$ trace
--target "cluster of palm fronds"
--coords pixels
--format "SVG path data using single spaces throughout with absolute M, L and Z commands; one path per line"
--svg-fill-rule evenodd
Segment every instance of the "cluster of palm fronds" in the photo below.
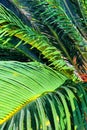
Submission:
M 10 0 L 1 0 L 0 9 L 0 44 L 6 45 L 10 44 L 24 53 L 25 57 L 32 61 L 32 62 L 5 61 L 0 61 L 0 125 L 0 130 L 74 130 L 82 130 L 87 129 L 87 100 L 86 102 L 87 94 L 87 83 L 84 83 L 80 80 L 87 81 L 87 41 L 86 43 L 87 37 L 87 28 L 86 30 L 87 20 L 86 16 L 87 12 L 87 3 L 83 0 L 76 1 L 70 0 L 24 0 Z

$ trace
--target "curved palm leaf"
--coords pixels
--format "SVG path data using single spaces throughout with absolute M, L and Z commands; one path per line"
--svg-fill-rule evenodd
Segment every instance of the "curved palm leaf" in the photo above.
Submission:
M 63 8 L 60 3 L 66 2 L 66 1 L 54 0 L 37 1 L 31 0 L 29 2 L 29 0 L 25 2 L 21 0 L 17 0 L 22 3 L 20 4 L 23 5 L 24 5 L 25 9 L 29 14 L 31 11 L 31 14 L 33 18 L 31 20 L 35 21 L 33 22 L 39 27 L 38 31 L 39 30 L 46 35 L 47 35 L 50 40 L 53 44 L 55 46 L 60 49 L 63 53 L 66 58 L 75 66 L 79 73 L 83 72 L 83 70 L 85 74 L 86 72 L 86 67 L 85 62 L 87 62 L 86 59 L 85 55 L 83 54 L 83 50 L 87 47 L 87 43 L 86 42 L 78 30 L 77 26 L 73 24 L 71 19 L 68 16 Z M 74 57 L 76 57 L 76 63 L 74 63 Z M 30 7 L 28 6 L 31 5 Z M 54 38 L 54 42 L 53 40 Z M 82 45 L 82 49 L 81 47 Z M 83 69 L 80 69 L 81 68 Z
M 14 5 L 12 1 L 13 0 L 3 0 L 5 1 L 1 0 L 0 0 L 0 4 L 2 4 L 6 7 L 8 8 L 16 14 L 26 25 L 30 26 L 31 24 L 29 20 L 20 10 L 21 9 L 16 8 L 18 7 Z M 10 6 L 9 7 L 9 5 L 10 5 Z
M 38 32 L 34 29 L 23 24 L 21 20 L 17 17 L 10 11 L 1 5 L 0 6 L 0 32 L 1 36 L 0 37 L 2 40 L 6 38 L 8 39 L 2 44 L 6 44 L 6 42 L 7 42 L 14 36 L 20 39 L 20 43 L 19 41 L 17 45 L 18 47 L 21 43 L 21 41 L 24 41 L 24 44 L 28 44 L 27 43 L 33 47 L 30 49 L 35 48 L 40 51 L 43 56 L 48 60 L 48 64 L 51 66 L 54 66 L 55 69 L 59 70 L 64 74 L 68 76 L 69 78 L 76 79 L 76 77 L 77 76 L 73 75 L 73 72 L 74 68 L 70 66 L 68 66 L 66 62 L 65 62 L 61 53 L 57 48 L 51 45 L 51 44 L 45 35 L 43 35 L 39 32 Z M 5 37 L 5 38 L 3 37 L 4 35 Z
M 0 3 L 1 4 L 2 4 L 6 7 L 13 11 L 23 22 L 24 23 L 29 26 L 31 25 L 28 19 L 27 20 L 27 16 L 26 18 L 25 15 L 11 2 L 13 1 L 7 0 L 3 0 L 5 1 L 1 0 Z M 30 50 L 32 49 L 28 49 L 32 47 L 28 45 L 23 45 L 23 43 L 20 43 L 22 44 L 18 46 L 18 49 L 24 53 L 27 57 L 33 60 L 34 59 L 38 61 L 41 61 L 36 54 L 36 50 L 34 49 Z M 11 42 L 15 47 L 16 45 L 17 44 L 19 40 L 16 38 L 12 38 Z M 5 40 L 7 39 L 3 40 L 4 43 L 9 42 Z
M 52 38 L 56 39 L 59 44 L 63 39 L 62 46 L 68 58 L 69 54 L 67 52 L 67 48 L 64 47 L 66 42 L 63 44 L 64 40 L 68 39 L 70 43 L 72 43 L 78 51 L 81 57 L 83 56 L 78 47 L 84 44 L 84 41 L 76 27 L 73 24 L 68 16 L 60 5 L 60 0 L 35 0 L 37 1 L 32 0 L 28 0 L 31 4 L 31 10 L 36 8 L 34 15 L 38 16 L 37 20 L 43 23 L 43 28 L 47 26 L 53 36 L 51 39 L 47 37 L 48 31 L 46 35 L 38 29 L 38 31 L 34 28 L 24 25 L 20 19 L 14 15 L 11 11 L 0 5 L 0 41 L 4 44 L 8 43 L 13 37 L 17 37 L 19 41 L 16 47 L 20 45 L 23 41 L 26 45 L 27 43 L 31 45 L 31 49 L 35 48 L 40 51 L 44 58 L 48 60 L 46 63 L 57 70 L 57 72 L 51 68 L 44 65 L 36 62 L 26 63 L 22 63 L 14 61 L 15 62 L 0 62 L 0 130 L 49 130 L 47 129 L 54 130 L 80 130 L 87 129 L 87 84 L 80 83 L 76 84 L 71 81 L 67 80 L 67 77 L 71 78 L 73 73 L 73 69 L 68 66 L 64 60 L 62 55 L 58 48 L 52 46 L 53 42 L 50 42 Z M 84 69 L 86 66 L 84 63 Z M 84 57 L 83 59 L 82 61 L 84 61 Z M 65 76 L 61 75 L 64 74 Z M 81 40 L 81 44 L 80 43 Z
M 78 4 L 82 15 L 82 19 L 83 17 L 84 22 L 86 25 L 87 26 L 87 1 L 81 0 L 78 1 L 78 0 L 77 1 Z M 87 27 L 86 29 L 87 32 Z
M 7 61 L 9 62 L 2 62 L 4 61 L 0 62 L 0 94 L 0 124 L 4 122 L 9 118 L 17 111 L 27 104 L 27 103 L 32 101 L 33 100 L 34 100 L 42 94 L 48 92 L 48 91 L 52 91 L 62 84 L 67 78 L 65 77 L 61 74 L 51 69 L 50 68 L 38 63 L 27 63 L 13 62 Z M 11 108 L 10 106 L 11 104 Z
M 66 130 L 64 129 L 70 130 L 75 129 L 79 130 L 80 129 L 82 130 L 87 128 L 86 118 L 87 114 L 87 101 L 85 100 L 84 100 L 87 93 L 87 91 L 84 89 L 87 88 L 87 83 L 83 84 L 81 83 L 77 84 L 77 85 L 70 81 L 65 82 L 63 85 L 53 92 L 49 92 L 48 94 L 42 95 L 39 98 L 32 102 L 28 104 L 21 110 L 17 113 L 8 121 L 1 125 L 0 124 L 0 129 L 3 130 L 8 130 L 13 129 L 24 130 L 49 130 L 47 129 L 54 130 L 52 129 L 59 130 Z M 84 92 L 82 96 L 82 91 L 84 91 Z M 79 92 L 79 96 L 78 94 Z
M 80 2 L 82 1 L 78 0 L 80 1 L 76 0 L 75 1 L 71 0 L 63 0 L 61 4 L 61 5 L 65 11 L 72 21 L 79 31 L 82 36 L 86 39 L 87 39 L 86 31 L 87 29 L 85 28 L 86 24 L 85 25 L 86 20 L 86 18 L 85 20 L 82 14 L 83 13 L 82 8 L 83 7 Z

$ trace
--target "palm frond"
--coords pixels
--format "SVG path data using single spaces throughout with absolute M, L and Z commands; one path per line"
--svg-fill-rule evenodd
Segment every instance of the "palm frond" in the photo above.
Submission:
M 15 15 L 17 15 L 26 25 L 30 26 L 31 24 L 28 18 L 23 14 L 19 8 L 17 8 L 17 5 L 16 7 L 12 0 L 3 0 L 5 1 L 1 0 L 0 0 L 0 4 L 2 4 L 9 9 L 15 13 Z M 9 5 L 10 5 L 10 6 L 9 7 Z
M 51 0 L 47 0 L 43 1 L 42 2 L 37 0 L 35 3 L 33 0 L 32 1 L 28 1 L 30 4 L 31 2 L 31 8 L 30 8 L 32 11 L 32 8 L 35 8 L 36 10 L 35 14 L 40 17 L 38 17 L 38 19 L 42 19 L 43 21 L 43 23 L 47 24 L 54 28 L 56 31 L 58 27 L 59 28 L 62 29 L 66 32 L 64 33 L 68 33 L 68 34 L 71 38 L 71 39 L 75 40 L 76 44 L 79 45 L 84 44 L 83 41 L 82 36 L 81 38 L 80 34 L 76 28 L 72 23 L 72 22 L 64 11 L 61 6 L 60 7 L 57 1 L 56 3 L 58 4 L 55 4 L 53 0 L 49 1 Z M 57 25 L 55 29 L 54 26 L 56 25 Z M 40 10 L 41 12 L 41 13 L 39 12 Z M 34 4 L 34 7 L 32 7 L 33 6 Z M 56 20 L 55 18 L 56 16 Z M 52 21 L 51 19 L 52 17 Z
M 16 48 L 18 48 L 34 60 L 38 60 L 43 63 L 35 62 L 29 62 L 5 61 L 0 61 L 0 130 L 73 130 L 86 130 L 87 128 L 87 74 L 82 74 L 80 74 L 83 80 L 85 75 L 86 78 L 85 83 L 81 82 L 75 83 L 71 80 L 77 81 L 76 71 L 71 65 L 71 64 L 75 66 L 78 72 L 87 72 L 87 66 L 86 53 L 83 55 L 84 49 L 86 52 L 87 44 L 84 38 L 86 29 L 82 28 L 86 25 L 86 7 L 84 0 L 75 0 L 77 1 L 69 0 L 29 0 L 23 1 L 22 5 L 27 4 L 28 13 L 31 15 L 31 19 L 28 19 L 27 14 L 24 14 L 25 9 L 20 11 L 20 7 L 21 6 L 17 7 L 18 11 L 17 13 L 15 11 L 15 7 L 10 0 L 1 0 L 0 2 L 6 4 L 6 7 L 0 4 L 0 44 L 6 45 L 10 43 Z M 18 18 L 15 13 L 18 15 L 22 13 L 23 10 L 23 18 L 26 16 L 31 26 L 27 24 L 24 20 Z M 11 8 L 13 8 L 13 13 L 6 8 L 7 7 L 9 2 L 11 3 Z M 84 21 L 80 24 L 81 21 L 77 22 L 76 17 L 80 18 Z M 72 8 L 69 7 L 69 3 L 71 3 Z M 78 14 L 74 16 L 76 10 Z M 18 0 L 19 3 L 23 0 Z M 71 11 L 75 8 L 74 12 Z M 65 59 L 68 58 L 69 62 Z
M 60 71 L 69 77 L 73 79 L 72 77 L 74 76 L 75 77 L 75 75 L 73 75 L 73 72 L 74 68 L 67 65 L 67 63 L 65 62 L 61 53 L 56 47 L 53 47 L 45 35 L 43 35 L 35 30 L 35 29 L 29 27 L 23 24 L 21 20 L 17 17 L 10 11 L 1 5 L 0 8 L 0 34 L 1 34 L 0 38 L 3 40 L 4 37 L 3 36 L 7 37 L 7 40 L 6 39 L 5 43 L 6 44 L 6 40 L 7 41 L 9 40 L 14 36 L 20 39 L 20 41 L 17 45 L 21 44 L 20 42 L 23 41 L 24 41 L 24 44 L 28 44 L 32 46 L 31 49 L 34 48 L 35 48 L 41 52 L 41 53 L 44 57 L 44 58 L 48 59 L 48 63 L 50 66 L 54 66 L 54 68 Z
M 21 2 L 23 0 L 18 0 L 23 4 L 21 5 L 26 5 L 27 9 L 26 9 L 29 13 L 31 12 L 32 17 L 36 19 L 33 20 L 35 21 L 37 26 L 40 25 L 40 29 L 41 29 L 42 33 L 46 34 L 50 40 L 51 41 L 53 41 L 53 45 L 60 49 L 64 54 L 64 55 L 70 62 L 70 63 L 74 65 L 78 71 L 81 70 L 83 71 L 79 72 L 79 73 L 83 72 L 86 73 L 86 67 L 85 62 L 87 62 L 87 61 L 83 54 L 83 48 L 84 50 L 87 46 L 87 44 L 86 42 L 78 30 L 77 26 L 73 24 L 73 23 L 70 17 L 68 16 L 63 8 L 60 3 L 60 0 L 55 0 L 55 3 L 53 0 L 49 1 L 50 0 L 40 1 L 32 1 L 34 0 L 29 1 L 29 0 L 25 2 Z M 76 57 L 76 65 L 73 61 L 74 57 Z M 31 7 L 27 6 L 30 5 L 31 5 Z M 40 23 L 41 24 L 43 25 L 41 27 Z M 51 32 L 50 34 L 49 36 L 49 32 Z M 42 29 L 43 26 L 44 29 Z M 46 30 L 48 31 L 43 31 Z M 55 39 L 54 41 L 52 40 Z M 52 39 L 51 37 L 52 35 Z M 74 53 L 73 51 L 74 49 Z M 83 69 L 80 69 L 81 68 Z
M 42 94 L 45 93 L 49 93 L 47 92 L 52 91 L 61 85 L 67 78 L 65 77 L 61 74 L 53 70 L 52 69 L 41 64 L 32 62 L 33 63 L 24 63 L 16 62 L 6 61 L 8 62 L 1 61 L 0 64 L 0 100 L 0 125 L 13 115 L 25 105 L 33 100 L 34 100 Z M 10 106 L 11 104 L 11 108 Z
M 20 130 L 24 129 L 29 130 L 45 130 L 49 129 L 53 130 L 54 129 L 58 130 L 65 129 L 70 130 L 75 129 L 79 130 L 80 129 L 86 129 L 87 127 L 86 119 L 87 115 L 87 103 L 86 99 L 87 91 L 87 83 L 83 84 L 84 83 L 74 84 L 74 83 L 70 81 L 66 81 L 63 85 L 53 92 L 49 92 L 48 94 L 44 95 L 43 95 L 34 101 L 29 104 L 28 104 L 21 110 L 17 113 L 8 121 L 1 125 L 0 126 L 1 129 L 3 130 L 8 129 L 6 130 L 14 129 L 18 128 Z M 83 92 L 83 96 L 82 94 Z
M 78 0 L 77 1 L 81 12 L 84 22 L 86 25 L 87 27 L 87 1 L 81 0 L 78 1 Z M 86 29 L 87 31 L 87 28 Z
M 3 0 L 5 1 L 1 0 L 0 3 L 1 4 L 2 4 L 6 7 L 14 12 L 23 22 L 25 24 L 29 26 L 31 26 L 31 24 L 28 18 L 23 14 L 21 10 L 17 8 L 18 7 L 14 5 L 12 1 L 8 0 Z M 36 50 L 34 49 L 30 50 L 32 49 L 28 49 L 32 47 L 28 45 L 23 45 L 23 44 L 21 41 L 22 44 L 19 45 L 18 48 L 21 52 L 22 50 L 22 54 L 23 52 L 29 59 L 33 60 L 34 59 L 38 61 L 42 62 L 39 57 L 37 53 L 36 55 Z M 12 37 L 11 43 L 15 45 L 15 47 L 18 42 L 20 40 L 14 37 L 13 39 Z M 9 42 L 10 39 L 6 41 L 6 39 L 2 41 L 6 44 L 8 42 Z
M 70 18 L 73 23 L 79 31 L 82 36 L 86 39 L 87 39 L 86 32 L 86 27 L 85 29 L 86 24 L 85 26 L 85 20 L 87 19 L 84 19 L 82 13 L 82 9 L 80 5 L 80 1 L 76 0 L 77 1 L 67 0 L 63 0 L 61 4 L 62 8 L 64 9 L 66 13 Z

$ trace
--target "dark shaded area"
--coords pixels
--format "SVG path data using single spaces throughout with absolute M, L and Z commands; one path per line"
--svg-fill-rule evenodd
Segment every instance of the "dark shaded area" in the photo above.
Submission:
M 29 58 L 19 51 L 15 49 L 9 49 L 11 48 L 8 49 L 4 48 L 0 48 L 0 61 L 5 60 L 3 61 L 11 60 L 24 62 L 29 61 Z

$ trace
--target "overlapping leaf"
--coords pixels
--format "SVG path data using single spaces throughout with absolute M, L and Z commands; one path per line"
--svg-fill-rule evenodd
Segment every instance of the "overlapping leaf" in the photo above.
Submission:
M 0 124 L 4 122 L 13 115 L 14 115 L 14 113 L 20 109 L 26 104 L 29 102 L 30 102 L 40 96 L 40 95 L 49 91 L 52 91 L 63 83 L 67 78 L 65 77 L 61 74 L 53 70 L 48 67 L 45 67 L 44 65 L 37 63 L 29 63 L 11 62 L 2 62 L 4 61 L 0 62 Z
M 74 68 L 67 65 L 67 64 L 63 59 L 63 57 L 60 51 L 61 50 L 59 50 L 55 47 L 51 45 L 51 44 L 45 35 L 43 35 L 39 32 L 38 32 L 34 29 L 23 24 L 21 20 L 16 17 L 12 12 L 8 10 L 4 7 L 1 4 L 0 7 L 0 35 L 1 33 L 0 37 L 3 41 L 3 39 L 7 38 L 5 42 L 2 44 L 6 44 L 6 42 L 7 42 L 14 36 L 20 39 L 20 40 L 17 45 L 18 47 L 21 43 L 21 41 L 24 41 L 24 44 L 28 44 L 31 45 L 31 49 L 34 48 L 35 48 L 40 51 L 43 56 L 48 60 L 48 64 L 52 66 L 54 66 L 55 69 L 59 70 L 63 73 L 68 77 L 73 79 L 75 77 L 76 79 L 76 76 L 73 75 L 73 72 Z M 4 37 L 5 35 L 5 38 Z
M 41 54 L 48 60 L 48 64 L 52 67 L 60 71 L 60 73 L 50 68 L 36 62 L 29 63 L 11 62 L 0 62 L 0 125 L 0 130 L 49 130 L 47 129 L 54 130 L 73 130 L 71 129 L 80 130 L 87 129 L 87 100 L 86 102 L 87 96 L 87 83 L 84 84 L 82 83 L 75 84 L 71 81 L 64 83 L 67 79 L 63 74 L 73 79 L 72 75 L 73 73 L 73 69 L 67 66 L 65 61 L 64 61 L 60 51 L 55 47 L 52 46 L 52 44 L 47 37 L 47 34 L 45 35 L 34 29 L 23 24 L 21 20 L 8 10 L 0 4 L 0 40 L 5 44 L 11 40 L 14 36 L 18 38 L 19 41 L 16 47 L 20 45 L 22 41 L 26 44 L 27 43 L 31 45 L 31 49 L 35 48 L 40 51 Z M 31 8 L 36 10 L 34 15 L 38 16 L 38 20 L 41 20 L 43 24 L 47 26 L 55 38 L 59 42 L 58 35 L 59 37 L 61 33 L 64 39 L 64 36 L 69 36 L 70 40 L 69 43 L 72 40 L 75 45 L 83 45 L 84 43 L 83 39 L 76 28 L 71 21 L 64 11 L 62 7 L 59 6 L 59 1 L 55 0 L 47 0 L 43 1 L 37 0 L 35 1 L 33 0 L 27 1 L 31 3 Z M 67 49 L 62 46 L 68 57 Z M 56 30 L 60 28 L 62 30 Z M 76 56 L 73 60 L 75 61 Z M 57 26 L 54 26 L 54 22 L 55 24 Z
M 87 124 L 86 120 L 87 116 L 87 101 L 85 100 L 86 98 L 87 90 L 86 92 L 87 87 L 87 83 L 83 84 L 81 83 L 77 84 L 77 85 L 70 81 L 67 81 L 66 83 L 53 92 L 49 92 L 48 94 L 40 96 L 39 98 L 25 106 L 25 107 L 16 114 L 8 121 L 1 125 L 0 124 L 0 129 L 3 130 L 17 129 L 20 130 L 42 130 L 49 130 L 47 129 L 54 130 L 52 129 L 59 130 L 66 130 L 64 129 L 70 130 L 75 129 L 79 130 L 80 129 L 82 130 L 87 128 Z
M 25 6 L 21 8 L 23 8 L 28 12 L 26 13 L 30 13 L 30 11 L 32 16 L 31 21 L 33 21 L 35 24 L 36 28 L 38 28 L 38 30 L 45 34 L 52 43 L 55 46 L 62 51 L 64 56 L 70 61 L 70 63 L 74 65 L 79 73 L 83 72 L 83 70 L 85 74 L 86 72 L 86 67 L 85 63 L 86 61 L 87 63 L 86 58 L 83 52 L 85 51 L 83 51 L 87 46 L 87 44 L 83 37 L 81 32 L 82 31 L 81 27 L 80 27 L 77 21 L 76 25 L 73 23 L 73 19 L 76 23 L 76 21 L 74 17 L 73 18 L 69 17 L 68 13 L 70 13 L 71 15 L 70 9 L 72 8 L 69 8 L 67 3 L 69 3 L 64 0 L 65 1 L 55 0 L 48 0 L 42 1 L 44 0 L 38 1 L 40 0 L 33 1 L 35 0 L 29 0 L 25 2 L 21 0 L 17 0 L 21 3 L 22 7 L 23 5 Z M 74 57 L 76 57 L 76 63 L 74 63 Z M 28 6 L 31 5 L 31 7 Z M 64 6 L 61 5 L 63 4 Z M 79 69 L 82 68 L 81 70 Z M 66 10 L 65 12 L 65 8 Z M 77 25 L 78 24 L 78 27 Z M 80 30 L 81 29 L 81 31 Z

